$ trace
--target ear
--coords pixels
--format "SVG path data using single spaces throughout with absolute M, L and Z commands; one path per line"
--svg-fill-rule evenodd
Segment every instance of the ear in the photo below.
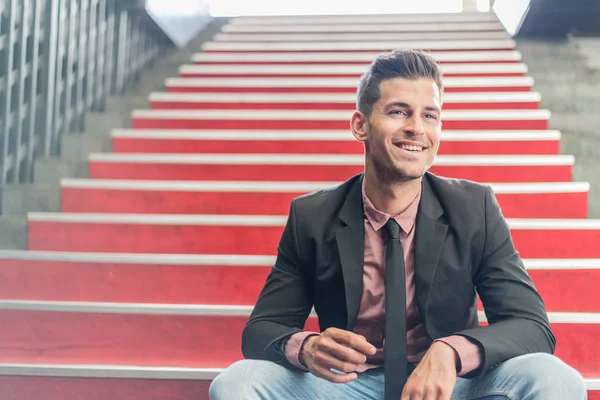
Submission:
M 368 125 L 368 121 L 365 115 L 361 112 L 357 110 L 353 113 L 350 124 L 353 136 L 360 142 L 366 142 L 367 138 Z

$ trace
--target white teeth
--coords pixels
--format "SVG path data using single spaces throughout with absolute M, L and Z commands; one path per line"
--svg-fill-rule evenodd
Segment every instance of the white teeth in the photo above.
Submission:
M 413 151 L 422 151 L 423 148 L 418 146 L 406 145 L 402 144 L 404 145 L 401 145 L 401 148 L 406 150 Z

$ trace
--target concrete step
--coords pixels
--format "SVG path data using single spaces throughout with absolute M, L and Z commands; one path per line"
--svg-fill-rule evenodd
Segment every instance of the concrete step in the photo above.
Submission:
M 61 190 L 58 185 L 52 184 L 37 183 L 35 184 L 13 184 L 4 186 L 1 193 L 2 197 L 0 204 L 1 204 L 0 215 L 19 216 L 24 216 L 29 212 L 58 212 L 60 209 Z
M 27 216 L 0 215 L 0 249 L 7 250 L 28 250 L 28 225 Z
M 35 183 L 39 183 L 54 184 L 58 185 L 63 178 L 87 178 L 89 175 L 88 161 L 84 159 L 75 159 L 71 160 L 65 159 L 61 159 L 54 157 L 36 159 L 34 166 Z
M 86 159 L 89 154 L 97 152 L 112 152 L 112 142 L 108 133 L 102 134 L 99 132 L 95 135 L 84 133 L 65 134 L 62 139 L 61 148 L 61 157 L 68 159 Z
M 114 129 L 119 128 L 127 128 L 131 126 L 130 110 L 114 110 L 114 112 L 98 113 L 88 113 L 86 116 L 86 124 L 85 122 L 86 129 L 85 133 L 91 135 L 105 135 Z
M 119 96 L 121 97 L 114 96 L 110 97 L 107 104 L 106 112 L 110 114 L 124 114 L 134 109 L 139 108 L 148 108 L 150 103 L 148 96 L 150 92 L 147 94 L 129 94 L 129 92 L 127 96 Z
M 600 138 L 600 132 L 598 128 L 600 125 L 600 114 L 591 114 L 593 113 L 584 114 L 577 112 L 552 112 L 552 115 L 549 121 L 549 128 L 559 130 L 563 133 L 562 140 L 568 139 L 571 137 L 577 137 Z M 587 151 L 599 151 L 600 149 L 588 148 L 589 142 L 586 146 L 582 146 L 582 150 Z M 600 102 L 600 98 L 596 101 Z M 576 156 L 581 154 L 577 153 Z

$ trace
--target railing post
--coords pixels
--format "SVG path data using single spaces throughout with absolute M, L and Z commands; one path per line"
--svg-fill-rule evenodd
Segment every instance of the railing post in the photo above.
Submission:
M 75 111 L 74 131 L 83 133 L 85 116 L 88 104 L 85 96 L 87 64 L 86 53 L 88 50 L 90 43 L 87 26 L 88 21 L 90 0 L 77 0 L 79 4 L 77 8 L 79 19 L 77 33 L 77 73 L 75 82 L 75 103 L 73 107 Z
M 55 108 L 57 90 L 56 85 L 56 79 L 59 25 L 59 13 L 62 0 L 51 0 L 46 4 L 45 27 L 45 35 L 44 46 L 45 50 L 44 63 L 46 70 L 44 76 L 44 81 L 42 94 L 45 107 L 44 116 L 43 153 L 45 157 L 50 156 L 53 152 L 56 133 L 56 106 Z
M 115 64 L 116 68 L 115 75 L 115 83 L 113 93 L 118 94 L 124 94 L 125 81 L 127 72 L 127 59 L 128 55 L 127 52 L 129 39 L 128 35 L 129 29 L 129 18 L 127 10 L 121 10 L 117 7 L 116 11 L 117 35 L 117 43 Z
M 4 185 L 9 181 L 8 173 L 15 163 L 15 157 L 9 153 L 10 145 L 12 115 L 11 111 L 13 99 L 12 98 L 12 90 L 14 78 L 13 66 L 14 64 L 14 48 L 16 36 L 16 12 L 17 0 L 9 0 L 5 5 L 5 12 L 7 15 L 8 28 L 5 40 L 4 57 L 0 59 L 0 63 L 2 63 L 5 70 L 4 91 L 4 95 L 1 99 L 0 118 L 1 127 L 0 132 L 0 156 L 2 172 L 0 179 L 0 185 Z
M 46 0 L 33 0 L 32 21 L 32 46 L 30 66 L 31 69 L 29 93 L 29 113 L 28 124 L 25 131 L 26 152 L 24 156 L 24 165 L 22 175 L 24 181 L 28 182 L 33 180 L 34 166 L 34 160 L 36 155 L 39 151 L 40 145 L 42 145 L 40 138 L 36 133 L 40 124 L 38 118 L 38 104 L 41 99 L 38 95 L 38 85 L 39 55 L 42 18 L 43 5 Z M 45 6 L 50 8 L 50 5 Z
M 18 50 L 17 65 L 18 71 L 16 85 L 17 98 L 15 103 L 13 117 L 13 134 L 9 146 L 13 156 L 13 164 L 9 178 L 11 182 L 21 182 L 21 166 L 23 154 L 25 149 L 22 145 L 23 121 L 26 116 L 25 103 L 25 86 L 28 73 L 27 62 L 27 55 L 28 17 L 31 11 L 31 0 L 23 0 L 19 7 L 19 14 L 18 18 L 19 34 L 15 36 L 17 40 L 16 47 Z

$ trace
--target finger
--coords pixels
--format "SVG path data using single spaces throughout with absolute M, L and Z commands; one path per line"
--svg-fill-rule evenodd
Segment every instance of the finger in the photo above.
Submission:
M 409 391 L 405 388 L 402 393 L 401 398 L 401 400 L 412 400 L 411 393 L 410 395 Z
M 422 398 L 424 400 L 441 400 L 436 393 L 432 391 L 429 391 L 425 393 L 425 394 Z M 421 400 L 421 398 L 419 398 L 419 400 Z
M 368 342 L 364 336 L 353 333 L 353 332 L 337 329 L 333 328 L 328 336 L 330 336 L 339 343 L 340 343 L 348 347 L 352 348 L 366 356 L 375 354 L 376 349 L 373 345 Z
M 329 381 L 333 383 L 347 383 L 357 379 L 357 374 L 353 372 L 353 373 L 346 374 L 336 373 L 318 365 L 314 365 L 311 372 L 316 376 L 324 379 Z
M 348 362 L 354 364 L 362 364 L 366 362 L 366 356 L 363 354 L 351 348 L 337 342 L 332 338 L 328 337 L 324 337 L 316 344 L 317 351 L 321 351 L 327 353 L 332 356 L 344 362 Z
M 348 373 L 354 372 L 358 369 L 358 364 L 345 361 L 337 358 L 325 352 L 321 351 L 317 351 L 313 357 L 314 363 L 319 366 L 324 368 L 329 369 L 333 368 L 341 372 Z
M 428 382 L 424 385 L 423 396 L 423 400 L 446 400 L 447 396 L 443 395 L 445 389 L 440 384 L 438 379 L 434 382 Z

